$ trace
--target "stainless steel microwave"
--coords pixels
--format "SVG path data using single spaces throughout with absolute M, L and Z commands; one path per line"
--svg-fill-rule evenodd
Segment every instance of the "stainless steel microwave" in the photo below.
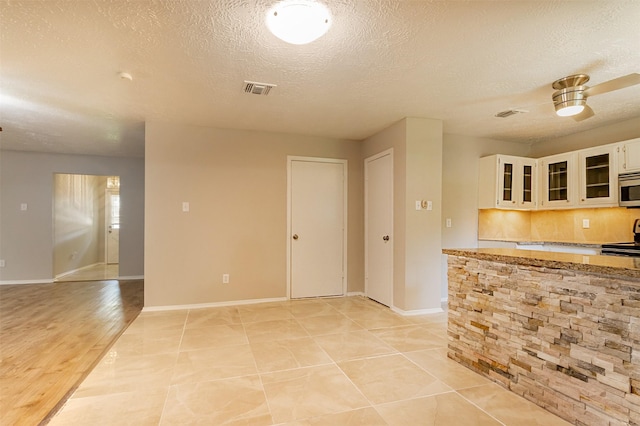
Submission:
M 619 205 L 625 207 L 640 207 L 640 172 L 638 173 L 632 173 L 620 174 L 618 179 L 619 191 Z

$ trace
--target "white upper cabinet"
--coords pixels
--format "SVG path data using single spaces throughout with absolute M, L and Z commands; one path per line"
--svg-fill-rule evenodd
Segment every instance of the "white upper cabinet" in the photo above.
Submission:
M 495 155 L 481 158 L 479 164 L 479 209 L 495 208 L 516 209 L 533 209 L 536 205 L 536 184 L 537 160 L 528 158 L 502 155 Z
M 640 138 L 625 141 L 620 143 L 617 150 L 618 152 L 618 169 L 619 173 L 623 173 L 640 172 Z
M 543 158 L 539 160 L 541 181 L 540 183 L 541 191 L 541 202 L 539 208 L 546 209 L 568 208 L 576 206 L 575 188 L 577 175 L 575 166 L 576 156 L 576 152 L 571 152 Z
M 599 147 L 578 151 L 579 189 L 579 195 L 578 204 L 585 206 L 613 206 L 617 205 L 617 174 L 616 147 L 612 145 L 607 145 Z

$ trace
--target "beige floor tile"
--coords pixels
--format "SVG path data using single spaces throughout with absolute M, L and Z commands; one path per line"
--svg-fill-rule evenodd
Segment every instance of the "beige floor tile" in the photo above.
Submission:
M 495 384 L 491 383 L 486 385 L 460 390 L 459 393 L 473 403 L 477 405 L 491 415 L 507 425 L 528 426 L 567 426 L 571 424 L 529 401 Z
M 374 407 L 390 426 L 426 425 L 435 426 L 451 426 L 455 425 L 474 426 L 498 426 L 502 424 L 454 392 L 381 405 Z
M 140 314 L 126 330 L 123 334 L 148 333 L 156 333 L 168 330 L 183 329 L 187 317 L 188 311 L 186 310 L 179 310 L 177 311 L 143 312 Z
M 255 360 L 252 351 L 248 344 L 243 345 L 229 346 L 224 346 L 191 351 L 180 352 L 171 382 L 173 384 L 195 383 L 196 382 L 216 380 L 218 379 L 251 375 L 257 373 Z
M 364 397 L 336 365 L 331 364 L 323 366 L 310 367 L 265 374 L 261 375 L 268 402 L 275 423 L 287 422 L 347 411 L 368 406 L 368 402 Z
M 240 313 L 237 307 L 230 306 L 230 307 L 207 308 L 190 310 L 186 322 L 186 328 L 197 328 L 241 323 Z
M 192 424 L 211 425 L 241 425 L 252 426 L 271 425 L 272 421 L 260 380 L 258 376 L 247 376 L 239 378 L 235 378 L 206 382 L 178 385 L 170 387 L 164 411 L 160 425 Z
M 378 404 L 448 392 L 452 391 L 452 389 L 410 361 L 400 354 L 384 356 L 341 362 L 338 365 L 365 396 L 374 404 Z
M 139 391 L 143 389 L 164 387 L 169 385 L 176 364 L 177 354 L 161 354 L 137 356 L 112 356 L 109 352 L 83 382 L 75 393 L 73 397 L 82 397 L 117 393 L 135 391 Z
M 251 346 L 257 367 L 259 372 L 263 373 L 296 368 L 332 363 L 333 361 L 311 337 L 304 338 L 277 340 L 262 342 L 252 343 Z
M 309 335 L 301 325 L 294 319 L 284 319 L 280 320 L 275 320 L 250 323 L 245 324 L 244 327 L 248 338 L 251 343 L 255 343 L 276 340 L 290 339 L 308 337 Z
M 164 330 L 147 330 L 146 332 L 132 333 L 124 333 L 111 348 L 110 352 L 114 351 L 119 355 L 127 356 L 136 355 L 146 355 L 166 353 L 174 353 L 178 352 L 183 332 L 183 328 L 172 328 Z
M 491 383 L 488 379 L 456 362 L 447 357 L 447 348 L 427 350 L 403 353 L 405 356 L 423 368 L 428 372 L 439 379 L 446 384 L 454 389 L 461 389 Z
M 350 312 L 367 311 L 389 309 L 389 308 L 383 306 L 364 297 L 356 296 L 352 297 L 341 297 L 324 299 L 327 303 L 336 309 L 341 312 Z
M 286 424 L 286 426 L 387 426 L 387 424 L 374 408 L 364 408 L 355 410 L 311 418 Z
M 338 313 L 336 309 L 321 299 L 318 299 L 313 301 L 293 301 L 288 305 L 288 309 L 295 318 L 304 318 L 325 315 L 330 315 Z
M 447 348 L 447 340 L 439 336 L 428 331 L 424 326 L 418 325 L 410 325 L 397 327 L 371 330 L 371 332 L 383 341 L 401 352 L 412 351 L 424 349 L 443 348 Z
M 247 337 L 244 328 L 242 324 L 229 324 L 227 325 L 221 325 L 198 328 L 185 329 L 180 348 L 181 351 L 186 351 L 216 347 L 238 345 L 248 343 Z
M 344 315 L 335 311 L 335 314 L 317 316 L 302 318 L 298 318 L 298 322 L 305 328 L 309 334 L 313 336 L 327 334 L 333 334 L 360 330 L 364 330 L 364 328 Z
M 70 398 L 61 410 L 48 425 L 55 426 L 83 426 L 90 425 L 113 426 L 129 425 L 134 426 L 155 426 L 159 424 L 169 386 L 159 388 L 149 389 L 139 392 L 121 393 L 81 398 Z
M 336 362 L 366 357 L 386 354 L 397 353 L 395 349 L 385 343 L 368 331 L 363 330 L 361 331 L 315 336 L 314 339 L 331 357 Z
M 242 305 L 238 307 L 242 323 L 260 322 L 265 321 L 288 319 L 292 319 L 293 316 L 283 303 L 277 302 L 273 302 L 269 303 L 265 303 L 249 305 Z
M 415 324 L 408 319 L 387 309 L 374 309 L 368 310 L 348 311 L 342 312 L 348 317 L 363 327 L 370 330 L 373 329 L 411 325 Z

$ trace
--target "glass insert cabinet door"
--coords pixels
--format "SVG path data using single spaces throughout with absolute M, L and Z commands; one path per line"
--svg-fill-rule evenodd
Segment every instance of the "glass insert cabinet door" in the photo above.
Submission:
M 609 198 L 610 194 L 610 162 L 609 153 L 587 157 L 585 159 L 586 194 L 585 195 L 587 199 Z
M 531 203 L 533 200 L 533 195 L 532 191 L 533 191 L 532 185 L 533 181 L 533 165 L 523 165 L 523 176 L 522 195 L 522 199 L 524 203 Z
M 568 161 L 559 161 L 561 162 L 550 163 L 548 166 L 548 201 L 564 201 L 568 200 Z
M 514 193 L 513 189 L 514 177 L 513 173 L 514 171 L 514 164 L 505 162 L 503 164 L 503 180 L 502 201 L 508 202 L 510 201 L 514 201 L 513 197 Z

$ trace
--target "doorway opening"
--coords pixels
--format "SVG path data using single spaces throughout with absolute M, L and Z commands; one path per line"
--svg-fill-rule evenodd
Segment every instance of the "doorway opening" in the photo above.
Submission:
M 55 282 L 109 280 L 118 279 L 119 275 L 120 183 L 120 176 L 106 176 L 71 174 L 54 174 L 53 203 L 54 220 L 53 273 Z

